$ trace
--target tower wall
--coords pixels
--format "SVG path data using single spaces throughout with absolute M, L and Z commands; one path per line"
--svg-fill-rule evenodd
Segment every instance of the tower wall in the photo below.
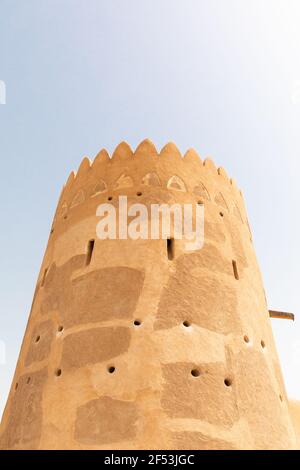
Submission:
M 3 419 L 0 443 L 2 448 L 165 449 L 288 449 L 297 445 L 275 346 L 261 277 L 255 254 L 243 199 L 240 191 L 222 168 L 217 169 L 209 158 L 203 162 L 193 149 L 182 157 L 174 144 L 167 144 L 159 154 L 151 142 L 146 139 L 133 153 L 126 143 L 119 144 L 110 160 L 106 150 L 101 151 L 92 163 L 85 157 L 76 175 L 72 173 L 62 190 L 37 284 L 29 320 Z M 168 258 L 166 240 L 99 240 L 96 236 L 96 208 L 100 203 L 109 202 L 117 206 L 118 195 L 126 195 L 129 203 L 140 202 L 149 206 L 154 203 L 202 203 L 205 211 L 205 245 L 200 251 L 187 252 L 183 240 L 175 240 L 173 260 Z M 87 253 L 90 239 L 95 241 L 90 264 Z

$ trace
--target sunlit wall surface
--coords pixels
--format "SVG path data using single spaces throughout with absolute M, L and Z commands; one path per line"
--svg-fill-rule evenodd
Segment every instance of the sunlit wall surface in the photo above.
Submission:
M 300 364 L 299 236 L 300 110 L 300 4 L 298 0 L 186 0 L 115 0 L 110 2 L 99 0 L 0 0 L 0 100 L 1 212 L 0 353 L 0 415 L 6 399 L 29 312 L 37 276 L 59 192 L 70 170 L 76 168 L 85 153 L 92 158 L 103 145 L 111 152 L 122 139 L 126 140 L 134 147 L 145 137 L 151 138 L 158 148 L 173 139 L 182 152 L 192 145 L 203 158 L 209 154 L 233 176 L 243 190 L 253 231 L 254 242 L 263 275 L 270 308 L 295 312 L 296 322 L 272 320 L 273 327 L 289 396 L 300 398 L 299 368 Z

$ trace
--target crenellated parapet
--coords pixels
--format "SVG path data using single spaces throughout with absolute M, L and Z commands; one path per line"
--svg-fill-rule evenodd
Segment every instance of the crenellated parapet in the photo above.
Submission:
M 234 180 L 228 176 L 224 168 L 216 166 L 212 159 L 207 158 L 202 161 L 200 157 L 194 149 L 189 149 L 183 156 L 174 143 L 167 143 L 159 153 L 151 141 L 147 139 L 139 144 L 134 152 L 126 142 L 121 142 L 114 151 L 111 157 L 105 149 L 101 150 L 91 162 L 88 157 L 84 157 L 76 173 L 72 170 L 63 188 L 55 216 L 54 225 L 61 219 L 92 198 L 101 200 L 116 195 L 144 191 L 156 192 L 159 200 L 159 191 L 168 191 L 176 197 L 176 193 L 186 194 L 192 202 L 198 200 L 206 204 L 214 204 L 235 216 L 240 223 L 248 224 L 242 195 Z

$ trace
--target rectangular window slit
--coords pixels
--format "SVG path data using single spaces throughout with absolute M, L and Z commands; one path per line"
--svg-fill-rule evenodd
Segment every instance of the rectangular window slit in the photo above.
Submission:
M 47 267 L 44 271 L 42 279 L 41 286 L 43 287 L 44 285 L 48 270 L 48 269 Z
M 233 271 L 235 279 L 239 280 L 239 275 L 236 261 L 234 260 L 232 260 Z
M 91 261 L 94 248 L 95 240 L 93 239 L 88 242 L 87 254 L 86 261 L 86 265 L 89 265 Z
M 168 240 L 167 238 L 167 251 L 169 261 L 174 259 L 174 240 L 173 238 L 169 238 Z

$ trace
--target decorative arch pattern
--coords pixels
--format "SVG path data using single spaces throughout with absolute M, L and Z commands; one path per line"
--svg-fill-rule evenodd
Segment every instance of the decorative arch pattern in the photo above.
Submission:
M 156 186 L 161 186 L 161 183 L 157 173 L 153 172 L 149 172 L 151 173 L 147 173 L 142 179 L 142 184 L 144 185 L 158 187 Z
M 105 181 L 101 179 L 94 187 L 92 193 L 91 192 L 91 197 L 94 197 L 98 195 L 99 194 L 103 193 L 107 191 L 107 185 Z
M 72 201 L 70 208 L 72 208 L 78 205 L 79 205 L 84 202 L 85 198 L 83 190 L 81 189 L 75 196 Z
M 175 175 L 169 179 L 169 180 L 167 184 L 167 188 L 170 189 L 178 191 L 185 192 L 187 191 L 186 186 L 184 182 L 179 176 Z
M 202 182 L 200 182 L 194 187 L 193 192 L 194 194 L 203 198 L 207 200 L 210 200 L 210 196 L 209 193 L 207 189 Z
M 119 189 L 133 187 L 133 182 L 132 178 L 128 175 L 124 174 L 122 174 L 115 183 L 114 185 L 114 189 L 117 190 Z

